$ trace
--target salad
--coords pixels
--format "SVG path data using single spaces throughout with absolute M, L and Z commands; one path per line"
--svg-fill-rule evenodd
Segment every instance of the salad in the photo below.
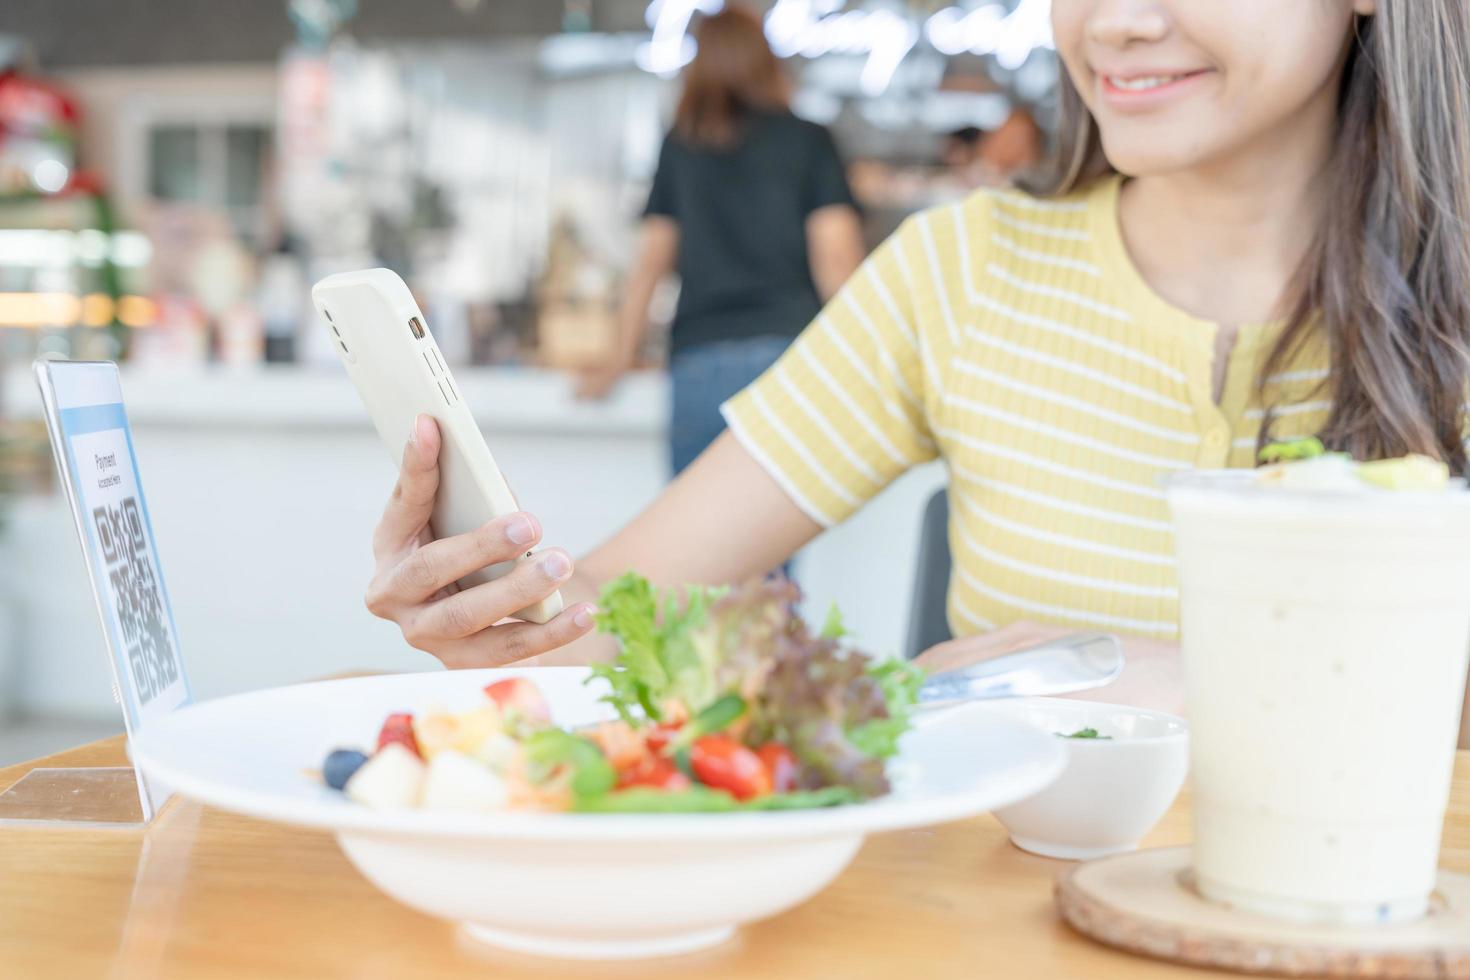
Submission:
M 657 590 L 645 579 L 631 572 L 607 586 L 600 599 L 599 628 L 617 639 L 621 651 L 614 661 L 594 666 L 588 682 L 604 684 L 615 719 L 571 730 L 557 726 L 534 680 L 520 676 L 491 683 L 471 710 L 392 714 L 384 721 L 372 752 L 341 748 L 328 754 L 321 773 L 326 784 L 363 805 L 485 811 L 508 809 L 595 812 L 694 812 L 809 808 L 863 801 L 889 792 L 886 764 L 910 722 L 923 672 L 906 662 L 876 660 L 846 645 L 836 609 L 815 633 L 795 612 L 800 590 L 784 580 L 757 581 L 733 590 L 692 587 L 678 592 Z

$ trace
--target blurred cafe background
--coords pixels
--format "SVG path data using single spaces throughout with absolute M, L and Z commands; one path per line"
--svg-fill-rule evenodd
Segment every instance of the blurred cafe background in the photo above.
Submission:
M 331 272 L 386 265 L 409 282 L 503 470 L 553 542 L 583 553 L 646 504 L 667 479 L 668 386 L 662 367 L 678 283 L 660 288 L 639 365 L 605 400 L 577 400 L 574 373 L 608 358 L 638 222 L 692 44 L 690 20 L 721 6 L 714 0 L 5 0 L 0 5 L 0 765 L 120 729 L 100 631 L 65 499 L 59 492 L 29 364 L 43 354 L 119 360 L 141 471 L 195 696 L 203 698 L 357 669 L 426 670 L 435 664 L 363 609 L 371 530 L 395 473 L 309 304 L 309 285 Z M 1043 0 L 764 0 L 765 33 L 794 81 L 794 112 L 832 129 L 872 247 L 912 211 L 1003 180 L 1042 151 L 1057 68 Z M 908 475 L 857 517 L 800 554 L 793 572 L 819 610 L 838 599 L 863 646 L 897 655 L 907 623 L 920 507 L 944 476 L 932 466 Z

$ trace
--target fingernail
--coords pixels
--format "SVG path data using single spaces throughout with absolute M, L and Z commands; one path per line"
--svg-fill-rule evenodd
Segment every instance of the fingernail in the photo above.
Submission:
M 420 414 L 415 417 L 412 428 L 410 438 L 410 442 L 418 446 L 422 441 L 422 434 L 428 418 L 427 414 Z
M 590 628 L 593 624 L 595 615 L 597 611 L 595 607 L 591 606 L 586 606 L 574 615 L 573 621 L 576 626 L 581 629 Z
M 562 579 L 571 572 L 571 563 L 566 555 L 558 551 L 550 551 L 541 560 L 541 567 L 543 571 L 549 578 L 557 580 Z
M 507 538 L 512 542 L 519 545 L 528 545 L 535 539 L 535 530 L 529 518 L 522 516 L 516 516 L 508 522 L 505 531 Z

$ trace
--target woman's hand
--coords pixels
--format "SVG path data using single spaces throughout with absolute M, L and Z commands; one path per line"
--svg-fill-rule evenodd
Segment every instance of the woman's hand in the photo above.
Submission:
M 610 363 L 580 370 L 575 379 L 575 397 L 580 400 L 601 400 L 607 397 L 632 367 L 630 360 L 619 357 L 613 359 Z
M 1183 681 L 1178 645 L 1169 642 L 1131 637 L 1123 639 L 1125 664 L 1122 676 L 1105 687 L 1070 695 L 1075 698 L 1125 704 L 1178 714 L 1183 712 Z M 1021 621 L 987 633 L 946 641 L 925 651 L 914 661 L 931 673 L 965 666 L 1076 633 L 1073 629 Z
M 593 626 L 594 607 L 589 603 L 574 603 L 545 625 L 505 620 L 516 611 L 547 597 L 571 578 L 574 564 L 566 551 L 551 547 L 499 579 L 460 591 L 456 581 L 484 567 L 519 557 L 540 541 L 541 527 L 532 515 L 519 513 L 497 518 L 475 531 L 434 541 L 428 525 L 439 483 L 438 455 L 441 443 L 438 427 L 431 417 L 420 415 L 405 451 L 398 481 L 373 537 L 375 572 L 365 599 L 371 613 L 396 623 L 411 646 L 431 653 L 451 668 L 502 666 L 560 647 L 586 634 Z

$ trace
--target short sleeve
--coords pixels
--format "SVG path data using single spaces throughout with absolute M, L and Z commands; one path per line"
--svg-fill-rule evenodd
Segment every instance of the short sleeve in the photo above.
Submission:
M 844 167 L 833 138 L 828 130 L 820 126 L 813 126 L 812 150 L 806 182 L 804 207 L 806 215 L 825 206 L 844 204 L 857 207 L 846 177 Z
M 912 242 L 904 249 L 903 240 L 912 236 L 912 220 L 876 250 L 773 367 L 721 408 L 735 437 L 806 514 L 825 527 L 843 521 L 910 467 L 935 458 L 937 452 L 929 427 L 922 337 L 917 333 L 903 254 L 914 254 Z
M 657 166 L 647 202 L 643 212 L 643 217 L 658 216 L 677 218 L 673 185 L 676 165 L 674 161 L 675 153 L 672 134 L 665 137 L 660 152 Z

